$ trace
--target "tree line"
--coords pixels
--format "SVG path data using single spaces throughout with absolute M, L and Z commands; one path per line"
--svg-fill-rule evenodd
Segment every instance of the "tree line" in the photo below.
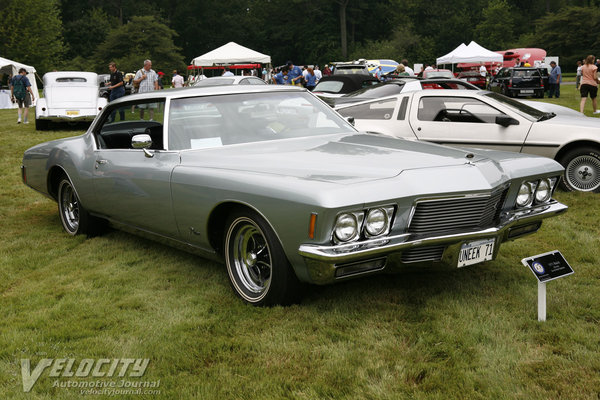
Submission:
M 132 0 L 3 0 L 0 4 L 0 15 L 4 16 L 0 29 L 0 56 L 35 66 L 40 73 L 53 70 L 82 70 L 106 72 L 108 62 L 115 61 L 123 72 L 141 68 L 143 59 L 150 58 L 157 70 L 183 69 L 194 58 L 231 41 L 272 56 L 273 65 L 284 64 L 288 59 L 297 64 L 317 64 L 361 58 L 408 59 L 410 64 L 419 62 L 434 63 L 436 58 L 447 53 L 463 42 L 474 40 L 488 49 L 497 50 L 520 47 L 538 47 L 546 49 L 549 55 L 559 56 L 563 71 L 574 70 L 575 61 L 598 52 L 598 26 L 600 22 L 600 0 L 427 0 L 219 0 L 147 0 L 143 2 Z

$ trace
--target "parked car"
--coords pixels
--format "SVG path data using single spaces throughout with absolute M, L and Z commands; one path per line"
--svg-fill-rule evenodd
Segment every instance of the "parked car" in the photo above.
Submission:
M 352 74 L 356 74 L 371 75 L 368 66 L 366 59 L 360 59 L 355 61 L 347 62 L 337 62 L 331 63 L 332 67 L 332 74 L 335 75 Z
M 82 136 L 56 140 L 31 147 L 23 156 L 22 175 L 25 184 L 57 201 L 62 226 L 68 234 L 94 233 L 104 220 L 173 243 L 213 258 L 223 260 L 234 291 L 246 302 L 256 305 L 285 304 L 298 299 L 300 282 L 324 284 L 373 273 L 394 271 L 401 265 L 416 266 L 438 261 L 458 268 L 496 258 L 502 242 L 538 231 L 543 219 L 563 213 L 568 208 L 551 197 L 563 169 L 555 160 L 506 152 L 464 150 L 358 132 L 345 119 L 306 90 L 287 86 L 233 86 L 174 89 L 127 96 L 110 103 Z M 133 106 L 145 111 L 152 107 L 166 111 L 141 119 L 130 111 Z M 127 111 L 124 122 L 111 117 L 121 110 Z
M 374 85 L 379 83 L 379 80 L 373 76 L 361 74 L 346 74 L 344 75 L 335 75 L 323 77 L 317 84 L 313 91 L 314 94 L 322 98 L 327 97 L 331 98 L 335 97 L 339 97 L 345 94 L 353 92 L 360 89 Z
M 357 129 L 377 132 L 392 136 L 416 139 L 454 146 L 469 146 L 534 154 L 553 158 L 565 167 L 563 186 L 568 190 L 600 192 L 600 125 L 597 119 L 565 112 L 559 114 L 539 109 L 531 102 L 525 103 L 499 94 L 486 91 L 451 90 L 447 91 L 427 91 L 421 90 L 336 108 L 341 115 L 354 118 Z M 553 105 L 542 103 L 538 107 L 550 110 L 559 110 Z
M 418 75 L 426 79 L 443 78 L 454 79 L 455 77 L 452 71 L 445 69 L 434 69 L 430 70 L 425 70 L 423 71 Z
M 544 86 L 542 77 L 539 69 L 531 67 L 513 67 L 509 68 L 502 68 L 492 79 L 489 84 L 489 90 L 511 97 L 523 97 L 534 96 L 540 98 L 544 98 Z
M 61 72 L 49 72 L 43 75 L 44 90 L 42 98 L 38 99 L 36 106 L 36 130 L 46 130 L 50 121 L 66 121 L 70 122 L 81 121 L 92 121 L 107 103 L 106 99 L 99 97 L 99 86 L 97 74 L 92 72 L 65 71 Z
M 264 85 L 267 83 L 265 81 L 257 77 L 253 76 L 217 76 L 194 81 L 192 85 L 194 87 L 210 86 L 231 85 Z
M 109 87 L 111 86 L 110 81 L 110 74 L 98 74 L 99 90 L 99 96 L 109 100 L 110 95 L 110 91 Z M 131 94 L 132 86 L 131 79 L 129 79 L 124 76 L 124 81 L 125 95 Z M 134 74 L 125 74 L 128 75 L 136 75 Z
M 442 79 L 419 79 L 412 77 L 403 77 L 398 79 L 394 79 L 374 85 L 369 86 L 336 98 L 323 98 L 323 100 L 333 107 L 345 104 L 350 104 L 360 102 L 366 100 L 375 99 L 397 94 L 402 92 L 425 89 L 463 89 L 480 90 L 477 87 L 461 80 L 441 78 Z
M 472 84 L 482 89 L 487 89 L 487 82 L 486 77 L 482 76 L 479 71 L 471 70 L 466 70 L 468 71 L 463 71 L 458 74 L 457 78 L 463 80 Z

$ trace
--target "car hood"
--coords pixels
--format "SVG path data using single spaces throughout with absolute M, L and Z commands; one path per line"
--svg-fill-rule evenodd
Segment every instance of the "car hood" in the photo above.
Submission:
M 544 112 L 553 112 L 558 115 L 576 117 L 585 117 L 585 115 L 573 109 L 555 104 L 544 102 L 529 100 L 519 100 L 520 102 Z
M 561 129 L 567 129 L 567 132 L 572 129 L 582 128 L 587 130 L 589 129 L 593 129 L 595 133 L 589 133 L 590 138 L 597 140 L 599 139 L 597 130 L 600 129 L 600 119 L 589 117 L 582 115 L 575 115 L 557 114 L 557 115 L 549 119 L 539 122 L 538 124 L 545 127 L 554 126 Z
M 343 184 L 347 184 L 394 177 L 407 170 L 448 167 L 481 161 L 484 157 L 475 155 L 471 158 L 466 158 L 469 151 L 450 148 L 433 144 L 376 135 L 359 133 L 355 135 L 332 135 L 324 137 L 289 139 L 248 144 L 233 145 L 228 147 L 185 151 L 181 153 L 182 165 L 234 170 L 238 170 L 243 172 L 285 176 Z

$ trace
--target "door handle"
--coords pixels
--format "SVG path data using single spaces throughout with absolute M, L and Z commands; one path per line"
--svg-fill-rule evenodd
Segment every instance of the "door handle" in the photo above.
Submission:
M 99 165 L 103 164 L 107 164 L 107 160 L 103 159 L 98 159 L 96 160 L 95 169 L 98 169 L 99 167 Z

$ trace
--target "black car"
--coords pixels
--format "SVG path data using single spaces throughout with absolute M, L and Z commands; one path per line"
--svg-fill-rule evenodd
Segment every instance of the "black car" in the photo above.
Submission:
M 543 98 L 545 88 L 542 76 L 538 68 L 530 67 L 512 67 L 508 68 L 502 68 L 489 83 L 489 90 L 500 93 L 510 97 L 525 97 L 534 96 L 539 98 Z
M 478 87 L 462 80 L 445 78 L 423 79 L 416 79 L 413 77 L 404 77 L 397 79 L 393 79 L 389 81 L 376 84 L 344 95 L 336 98 L 323 98 L 323 100 L 333 107 L 343 104 L 348 104 L 395 95 L 405 90 L 436 89 L 459 89 L 480 90 Z

